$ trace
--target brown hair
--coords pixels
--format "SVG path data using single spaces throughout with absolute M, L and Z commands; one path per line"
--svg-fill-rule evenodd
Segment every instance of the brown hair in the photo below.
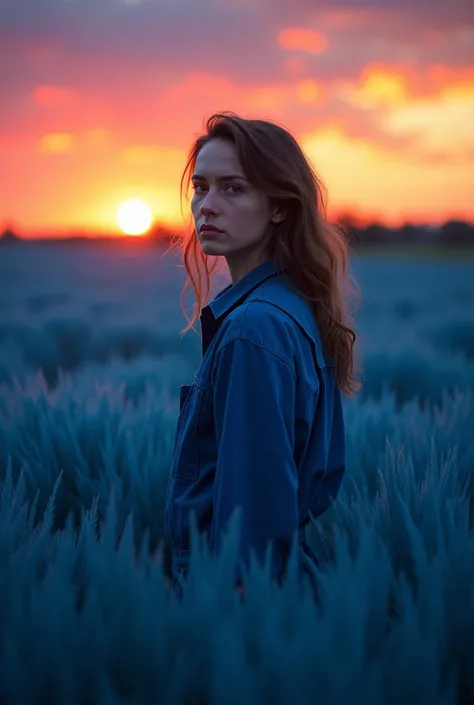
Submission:
M 219 138 L 234 144 L 246 177 L 251 184 L 269 197 L 271 205 L 278 205 L 287 216 L 283 222 L 270 224 L 267 236 L 267 255 L 287 269 L 294 286 L 310 304 L 320 328 L 325 352 L 334 359 L 338 385 L 344 393 L 353 394 L 361 386 L 355 377 L 354 346 L 356 337 L 346 308 L 345 293 L 355 294 L 357 289 L 351 286 L 347 270 L 349 246 L 344 231 L 327 221 L 323 186 L 295 139 L 288 131 L 276 124 L 262 120 L 243 119 L 230 111 L 213 114 L 207 121 L 205 134 L 197 138 L 190 151 L 181 181 L 181 199 L 188 192 L 197 157 L 202 147 L 212 139 Z M 188 324 L 183 333 L 193 328 L 209 298 L 211 287 L 211 274 L 219 268 L 219 258 L 206 256 L 201 249 L 195 228 L 191 226 L 184 238 L 178 238 L 177 245 L 183 256 L 187 279 L 181 294 L 181 305 Z M 192 318 L 186 314 L 183 303 L 185 291 L 191 284 L 196 300 Z

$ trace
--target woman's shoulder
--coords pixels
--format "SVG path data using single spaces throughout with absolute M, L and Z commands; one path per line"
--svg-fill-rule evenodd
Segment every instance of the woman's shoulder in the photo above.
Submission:
M 281 333 L 286 330 L 288 331 L 294 325 L 288 317 L 284 309 L 267 300 L 257 299 L 251 299 L 244 302 L 230 313 L 226 320 L 226 327 L 229 334 L 250 336 L 263 330 L 268 331 L 274 330 Z
M 220 334 L 220 347 L 238 339 L 247 341 L 267 350 L 291 359 L 294 351 L 297 338 L 301 335 L 297 322 L 282 308 L 270 301 L 259 299 L 252 299 L 242 304 L 231 312 L 224 322 Z
M 254 289 L 222 322 L 219 333 L 220 343 L 218 347 L 238 338 L 245 339 L 272 350 L 283 349 L 291 356 L 295 345 L 300 349 L 304 339 L 315 350 L 317 357 L 322 359 L 322 341 L 319 327 L 310 304 L 297 290 L 293 284 L 287 277 L 275 276 Z

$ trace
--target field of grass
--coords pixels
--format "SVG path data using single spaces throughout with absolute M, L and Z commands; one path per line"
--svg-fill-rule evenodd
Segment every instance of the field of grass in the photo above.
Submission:
M 444 261 L 452 261 L 457 262 L 474 261 L 474 246 L 463 245 L 449 246 L 451 247 L 434 244 L 418 242 L 408 244 L 378 245 L 366 245 L 359 249 L 359 254 L 365 257 L 373 255 L 381 256 L 386 259 L 395 258 L 404 260 L 417 259 L 421 261 L 425 261 L 434 259 Z
M 196 536 L 190 580 L 180 605 L 168 591 L 160 565 L 164 501 L 178 407 L 178 387 L 189 382 L 200 359 L 200 339 L 195 333 L 179 336 L 185 321 L 178 306 L 183 274 L 178 261 L 148 247 L 3 246 L 0 261 L 0 703 L 216 703 L 346 703 L 372 705 L 428 702 L 432 705 L 474 703 L 474 476 L 474 259 L 373 252 L 355 254 L 352 267 L 363 297 L 357 314 L 358 350 L 364 387 L 356 399 L 346 400 L 348 467 L 340 496 L 331 509 L 310 527 L 308 541 L 320 560 L 320 608 L 291 580 L 279 591 L 257 565 L 249 574 L 247 596 L 241 604 L 231 588 L 232 533 L 221 561 L 211 560 Z

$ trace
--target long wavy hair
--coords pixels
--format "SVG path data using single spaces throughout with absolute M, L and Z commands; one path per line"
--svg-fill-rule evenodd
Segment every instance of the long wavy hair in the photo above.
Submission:
M 360 386 L 356 376 L 354 346 L 356 338 L 348 308 L 348 295 L 358 294 L 357 285 L 347 271 L 349 251 L 349 244 L 344 230 L 326 219 L 326 208 L 324 187 L 294 137 L 283 127 L 268 121 L 242 118 L 228 111 L 212 115 L 207 121 L 205 134 L 198 137 L 192 146 L 181 179 L 181 205 L 183 209 L 183 197 L 187 197 L 197 157 L 202 147 L 213 139 L 218 138 L 232 143 L 235 147 L 246 178 L 256 188 L 268 196 L 271 206 L 278 206 L 286 215 L 284 222 L 270 224 L 265 236 L 267 256 L 287 270 L 294 287 L 309 302 L 320 329 L 324 350 L 335 362 L 338 387 L 346 394 L 354 394 Z M 219 271 L 223 258 L 208 256 L 202 252 L 194 224 L 190 224 L 184 237 L 178 235 L 172 246 L 180 250 L 188 277 L 181 293 L 181 306 L 188 323 L 183 333 L 193 328 L 209 298 L 213 273 Z M 184 294 L 190 285 L 195 293 L 194 313 L 188 317 L 184 305 Z

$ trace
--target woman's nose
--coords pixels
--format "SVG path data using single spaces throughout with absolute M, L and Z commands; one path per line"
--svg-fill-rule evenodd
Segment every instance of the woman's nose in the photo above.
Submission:
M 217 212 L 217 208 L 214 196 L 208 193 L 202 203 L 200 208 L 201 214 L 205 215 Z

